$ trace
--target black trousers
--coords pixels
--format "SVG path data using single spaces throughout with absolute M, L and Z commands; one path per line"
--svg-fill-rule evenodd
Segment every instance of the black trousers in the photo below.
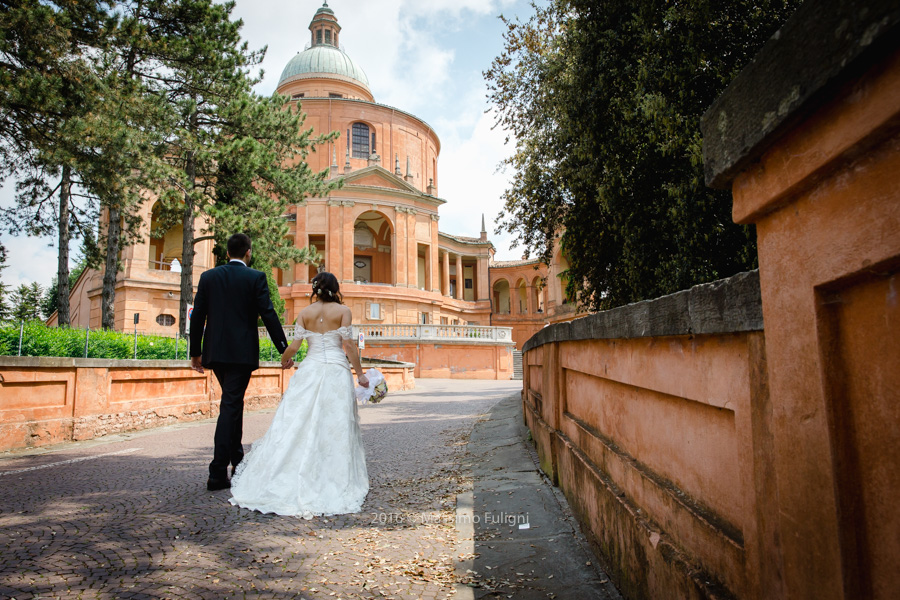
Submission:
M 209 467 L 210 477 L 216 479 L 226 479 L 229 464 L 236 466 L 243 458 L 244 454 L 241 442 L 244 401 L 244 396 L 253 370 L 250 366 L 236 365 L 224 365 L 218 364 L 211 367 L 222 389 L 219 415 L 214 436 L 214 457 Z

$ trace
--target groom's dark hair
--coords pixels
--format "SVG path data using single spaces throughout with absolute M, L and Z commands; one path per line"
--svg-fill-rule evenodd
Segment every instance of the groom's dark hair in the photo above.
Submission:
M 227 242 L 227 252 L 230 257 L 234 259 L 239 259 L 244 257 L 247 252 L 251 247 L 251 240 L 249 236 L 243 233 L 239 233 L 231 236 Z

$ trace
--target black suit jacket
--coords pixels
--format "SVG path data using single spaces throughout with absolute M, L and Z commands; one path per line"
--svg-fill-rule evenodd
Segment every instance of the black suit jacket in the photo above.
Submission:
M 259 365 L 259 338 L 256 317 L 261 317 L 279 353 L 283 353 L 288 346 L 283 329 L 270 299 L 265 273 L 247 267 L 241 262 L 231 262 L 203 273 L 200 278 L 190 325 L 190 356 L 202 356 L 201 364 L 208 367 L 215 364 L 248 366 L 255 370 Z

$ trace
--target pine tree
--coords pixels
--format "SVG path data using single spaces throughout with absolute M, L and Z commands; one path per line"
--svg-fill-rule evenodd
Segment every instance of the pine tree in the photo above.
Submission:
M 0 282 L 0 323 L 8 321 L 12 318 L 12 309 L 9 303 L 8 297 L 9 295 L 9 286 L 1 281 Z M 0 276 L 7 267 L 6 262 L 7 258 L 6 247 L 0 242 Z
M 49 319 L 52 314 L 58 310 L 60 290 L 62 286 L 59 286 L 58 279 L 54 276 L 48 289 L 44 295 L 41 305 L 41 310 L 45 319 Z M 86 267 L 86 261 L 83 257 L 74 268 L 68 273 L 68 283 L 65 289 L 70 291 Z M 58 326 L 64 326 L 61 322 Z
M 178 121 L 168 142 L 168 157 L 172 171 L 169 188 L 161 195 L 169 224 L 178 216 L 183 229 L 180 324 L 183 330 L 187 305 L 193 301 L 194 246 L 200 241 L 212 237 L 221 245 L 230 234 L 243 231 L 252 237 L 257 265 L 282 266 L 310 259 L 308 249 L 296 249 L 287 238 L 288 224 L 284 216 L 290 204 L 301 202 L 308 194 L 323 195 L 335 185 L 325 183 L 326 172 L 314 174 L 302 160 L 313 147 L 333 136 L 312 137 L 311 130 L 302 130 L 302 116 L 288 109 L 288 99 L 282 96 L 260 97 L 250 90 L 255 81 L 247 72 L 261 62 L 265 50 L 251 53 L 239 37 L 241 22 L 229 20 L 233 4 L 217 5 L 205 0 L 183 0 L 178 8 L 194 15 L 195 28 L 172 49 L 192 58 L 170 64 L 169 97 L 174 106 Z M 195 239 L 195 222 L 200 217 L 208 224 L 202 237 Z
M 91 123 L 105 95 L 100 77 L 93 70 L 93 55 L 104 43 L 116 21 L 108 12 L 109 2 L 95 0 L 55 3 L 26 0 L 14 3 L 2 2 L 4 9 L 0 14 L 0 92 L 0 155 L 5 158 L 0 176 L 16 173 L 23 177 L 17 186 L 16 206 L 2 211 L 3 221 L 11 232 L 25 231 L 29 235 L 55 235 L 58 240 L 58 261 L 57 278 L 62 282 L 57 309 L 61 326 L 67 324 L 69 317 L 68 288 L 68 249 L 72 227 L 76 235 L 89 223 L 90 206 L 86 209 L 75 202 L 73 187 L 80 183 L 79 176 L 100 158 L 88 145 Z
M 20 284 L 13 294 L 11 300 L 13 307 L 13 318 L 18 321 L 29 321 L 41 319 L 41 304 L 43 297 L 44 290 L 36 281 L 29 285 L 25 284 Z

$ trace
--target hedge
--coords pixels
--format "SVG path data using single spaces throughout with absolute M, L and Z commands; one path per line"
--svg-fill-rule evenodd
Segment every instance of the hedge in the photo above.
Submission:
M 85 341 L 88 336 L 88 347 L 87 358 L 108 359 L 133 359 L 135 355 L 135 337 L 133 333 L 97 330 L 88 331 L 84 329 L 49 327 L 40 321 L 25 322 L 22 339 L 21 356 L 69 357 L 85 358 Z M 178 339 L 177 356 L 175 338 L 137 334 L 137 360 L 167 360 L 178 359 L 187 360 L 187 340 L 183 338 Z M 20 323 L 0 323 L 0 355 L 15 356 L 19 354 L 19 343 Z M 279 354 L 270 339 L 260 339 L 260 361 L 278 360 Z M 301 360 L 306 356 L 307 346 L 305 340 L 295 360 Z

